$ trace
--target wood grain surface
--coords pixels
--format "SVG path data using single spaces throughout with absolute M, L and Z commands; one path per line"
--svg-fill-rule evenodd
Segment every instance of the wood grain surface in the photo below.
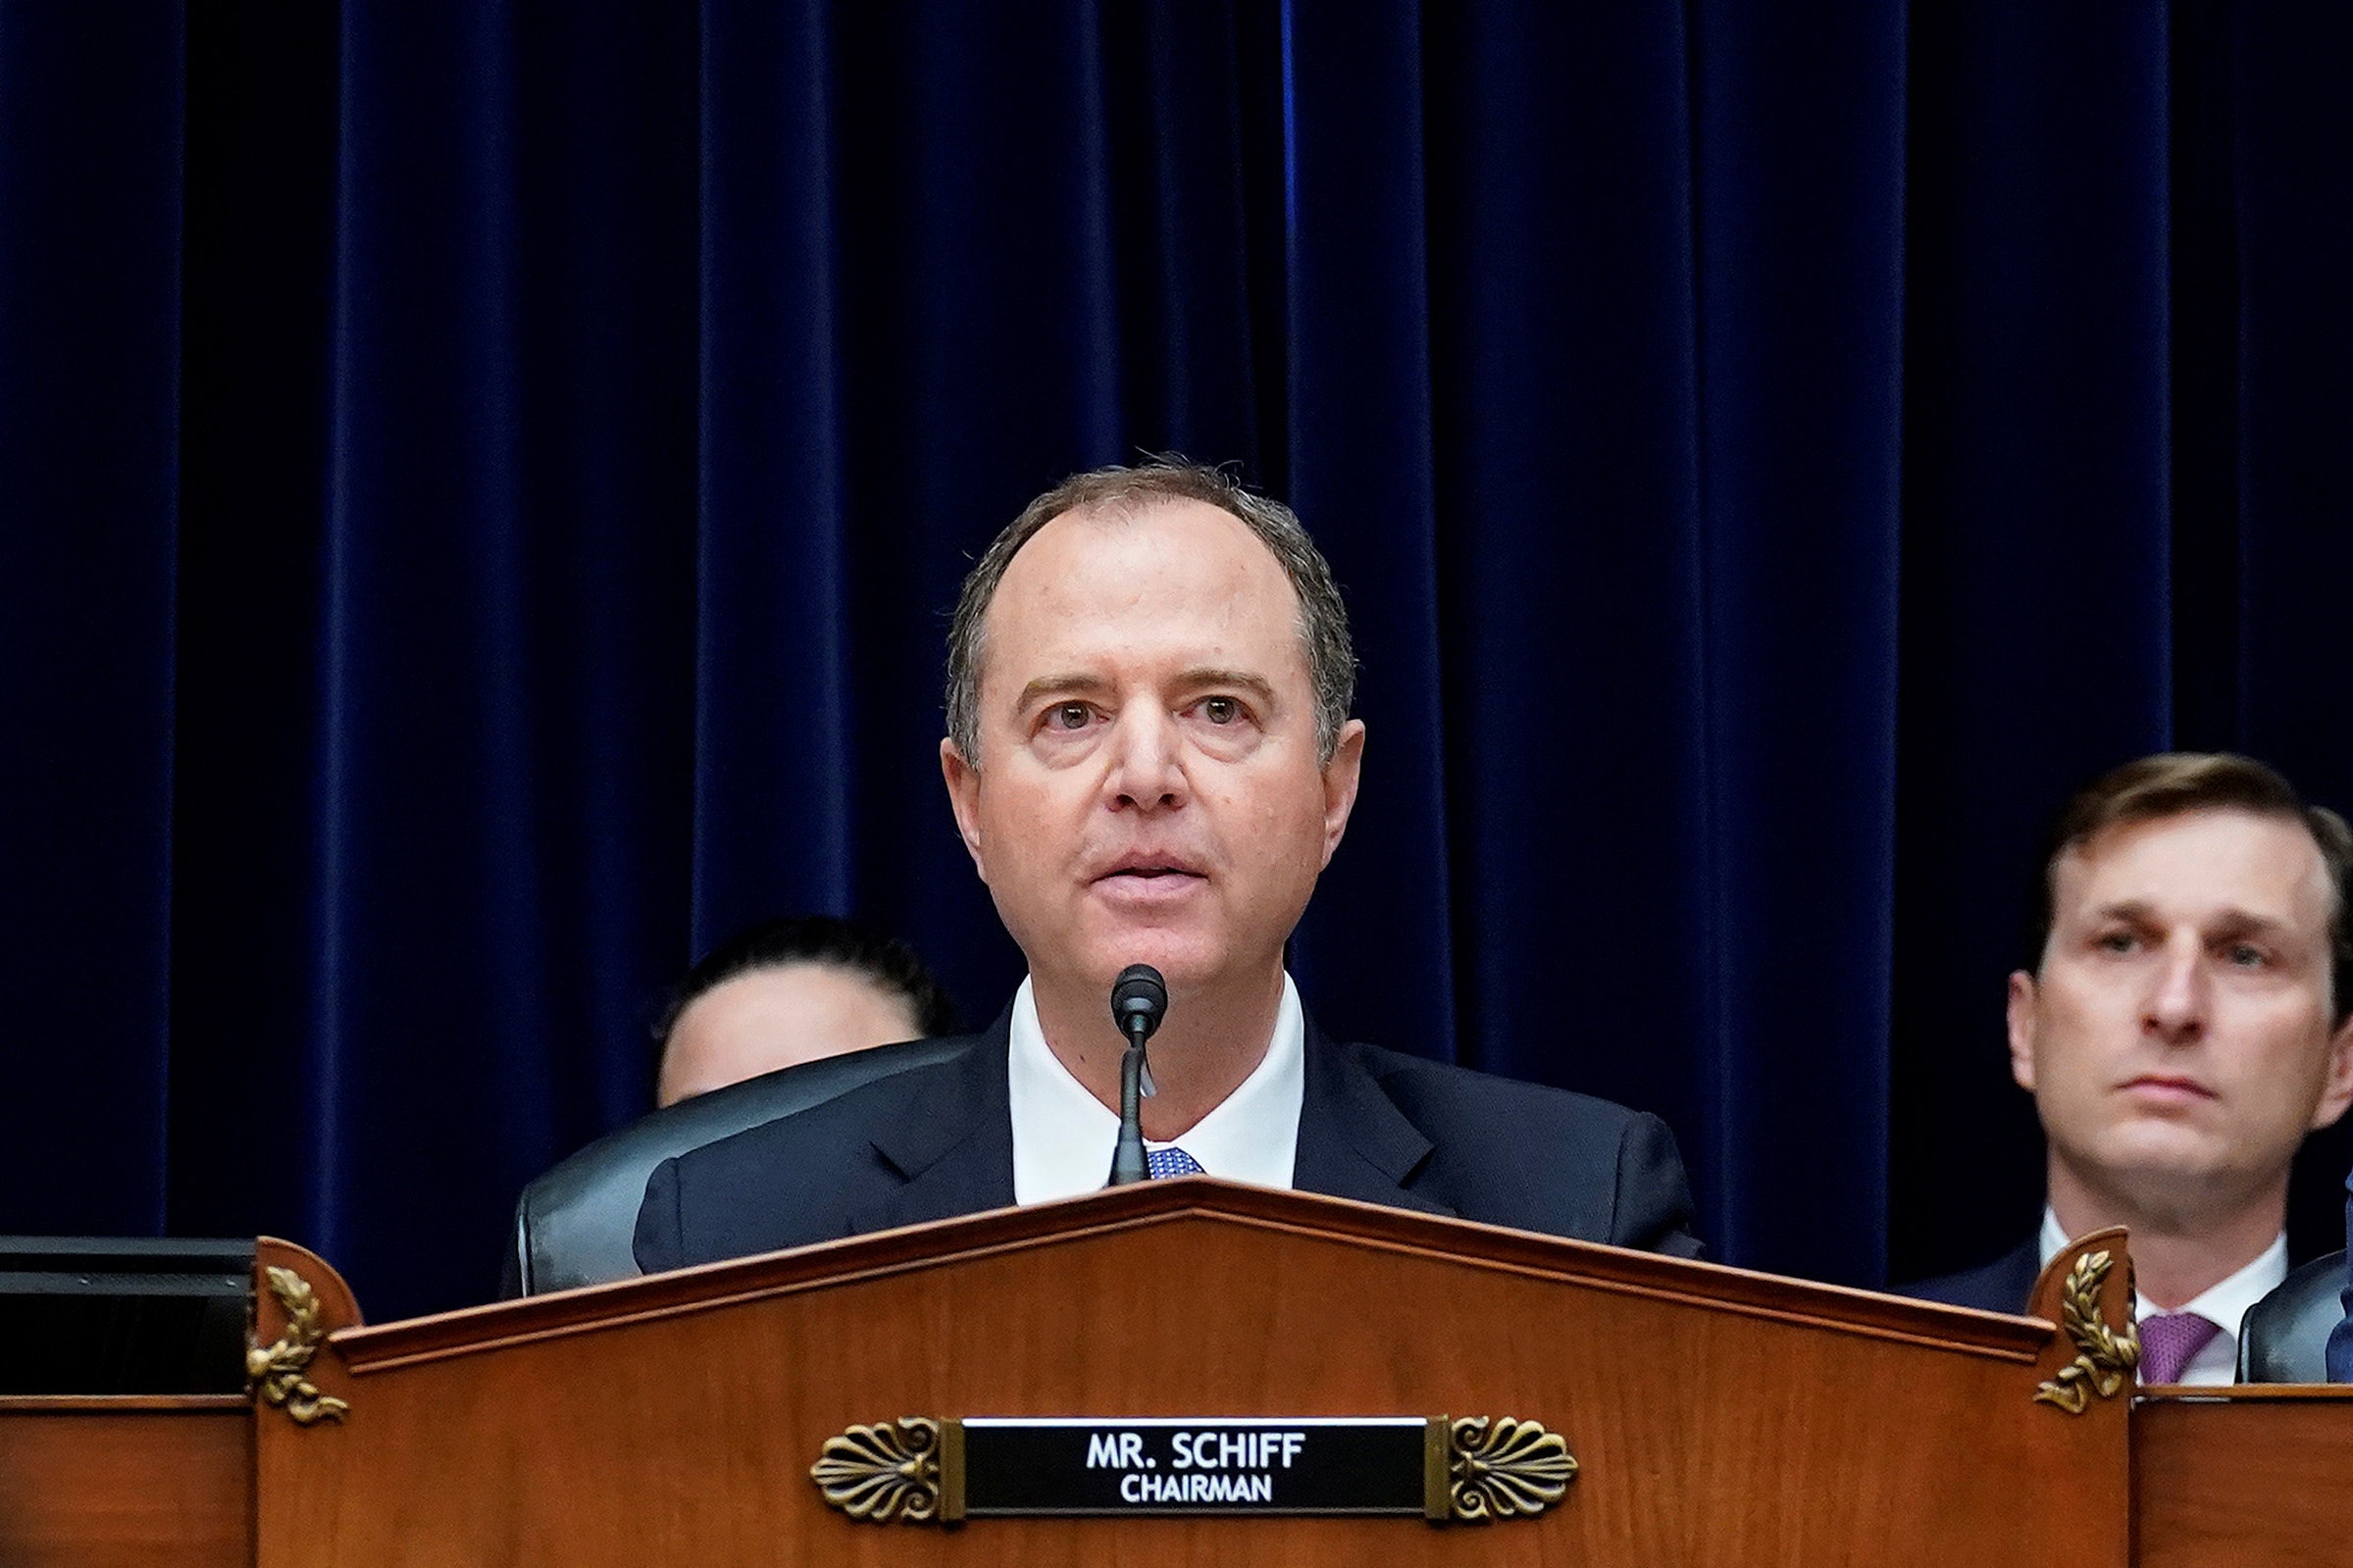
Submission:
M 2249 1386 L 2231 1390 L 2226 1399 L 2185 1390 L 2167 1390 L 2139 1400 L 2131 1418 L 2136 1560 L 2145 1568 L 2353 1568 L 2353 1386 Z
M 0 1397 L 0 1564 L 18 1568 L 238 1568 L 253 1561 L 253 1461 L 249 1405 L 238 1396 L 45 1398 Z

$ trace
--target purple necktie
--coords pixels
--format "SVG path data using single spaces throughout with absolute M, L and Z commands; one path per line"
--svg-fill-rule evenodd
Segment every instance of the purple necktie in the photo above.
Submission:
M 1205 1168 L 1180 1147 L 1171 1147 L 1148 1150 L 1148 1175 L 1154 1180 L 1197 1174 L 1206 1174 Z
M 2142 1384 L 2175 1384 L 2191 1361 L 2222 1332 L 2220 1325 L 2194 1312 L 2153 1314 L 2139 1320 L 2138 1329 L 2142 1351 L 2138 1371 Z

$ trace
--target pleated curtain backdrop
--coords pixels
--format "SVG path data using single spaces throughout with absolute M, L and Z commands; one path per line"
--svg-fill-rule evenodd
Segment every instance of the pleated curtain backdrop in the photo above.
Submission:
M 2353 800 L 2342 698 L 2347 204 L 2353 130 L 2337 107 L 2353 18 L 2280 6 L 1714 0 L 1597 7 L 1300 0 L 1038 4 L 358 0 L 301 8 L 77 2 L 0 5 L 0 1231 L 287 1235 L 329 1254 L 379 1319 L 486 1297 L 520 1185 L 648 1102 L 645 1022 L 664 985 L 711 940 L 776 911 L 857 912 L 916 941 L 976 1021 L 1002 1005 L 1020 967 L 951 830 L 935 764 L 944 615 L 968 561 L 1028 497 L 1072 470 L 1166 449 L 1226 461 L 1303 512 L 1352 598 L 1370 735 L 1359 814 L 1294 948 L 1308 1004 L 1333 1032 L 1658 1109 L 1679 1132 L 1717 1256 L 1867 1286 L 1976 1261 L 2022 1234 L 2040 1194 L 2031 1109 L 2006 1080 L 2000 1016 L 2042 820 L 2072 785 L 2162 745 L 2247 747 L 2340 808 Z M 2324 1245 L 2352 1141 L 2311 1150 L 2297 1238 Z

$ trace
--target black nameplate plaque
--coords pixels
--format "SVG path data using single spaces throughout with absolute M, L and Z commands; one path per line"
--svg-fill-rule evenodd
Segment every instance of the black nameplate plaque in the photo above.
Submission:
M 906 1418 L 849 1427 L 827 1442 L 809 1473 L 828 1504 L 865 1523 L 954 1524 L 972 1516 L 1275 1515 L 1395 1515 L 1473 1523 L 1534 1516 L 1559 1501 L 1579 1468 L 1561 1437 L 1536 1422 L 1508 1417 Z
M 1436 1421 L 1413 1417 L 1348 1419 L 1009 1419 L 974 1417 L 961 1421 L 963 1513 L 967 1515 L 1082 1515 L 1232 1513 L 1445 1515 L 1444 1428 Z

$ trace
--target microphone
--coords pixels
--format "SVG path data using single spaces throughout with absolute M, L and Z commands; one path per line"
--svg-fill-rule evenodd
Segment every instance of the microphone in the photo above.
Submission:
M 1116 979 L 1111 995 L 1111 1007 L 1114 1020 L 1125 1036 L 1138 1045 L 1156 1032 L 1167 1007 L 1167 995 L 1162 976 L 1151 965 L 1137 964 L 1124 969 Z
M 1107 1186 L 1118 1186 L 1148 1179 L 1149 1167 L 1140 1125 L 1140 1098 L 1154 1091 L 1146 1062 L 1146 1042 L 1160 1025 L 1168 1003 L 1163 978 L 1152 966 L 1136 964 L 1121 971 L 1111 991 L 1111 1016 L 1129 1042 L 1121 1065 L 1121 1106 L 1118 1138 Z

